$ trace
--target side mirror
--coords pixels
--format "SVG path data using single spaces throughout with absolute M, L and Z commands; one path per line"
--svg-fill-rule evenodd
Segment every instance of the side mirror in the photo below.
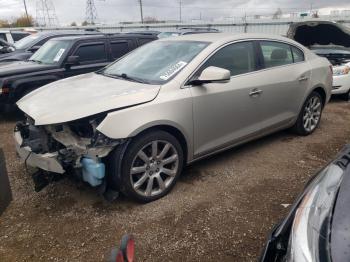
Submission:
M 28 51 L 29 51 L 33 53 L 34 53 L 42 46 L 35 46 L 31 47 Z
M 67 58 L 66 65 L 75 65 L 79 64 L 79 56 L 70 56 Z
M 229 70 L 222 68 L 211 66 L 202 71 L 202 72 L 198 79 L 194 80 L 191 81 L 190 84 L 195 85 L 200 85 L 208 83 L 218 83 L 229 82 L 230 80 L 231 74 Z

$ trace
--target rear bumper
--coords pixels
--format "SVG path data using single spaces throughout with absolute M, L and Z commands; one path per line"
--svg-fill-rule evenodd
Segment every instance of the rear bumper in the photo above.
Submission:
M 350 74 L 346 74 L 348 75 L 338 76 L 333 76 L 333 83 L 332 94 L 334 95 L 339 94 L 343 94 L 347 93 L 350 89 Z
M 65 171 L 60 163 L 57 158 L 58 157 L 58 153 L 57 152 L 41 154 L 37 154 L 31 151 L 31 150 L 28 146 L 22 147 L 23 140 L 19 131 L 15 131 L 14 134 L 14 138 L 15 142 L 16 150 L 21 160 L 30 166 L 38 168 L 47 171 L 56 173 L 61 174 L 65 173 Z

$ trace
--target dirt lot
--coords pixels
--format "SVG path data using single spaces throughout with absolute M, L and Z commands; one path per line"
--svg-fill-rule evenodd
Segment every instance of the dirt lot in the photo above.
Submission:
M 8 169 L 15 199 L 0 219 L 0 257 L 2 261 L 103 261 L 113 245 L 117 243 L 124 233 L 133 233 L 137 242 L 137 261 L 255 261 L 259 256 L 267 234 L 274 224 L 289 211 L 281 204 L 290 204 L 300 191 L 307 180 L 321 167 L 334 156 L 345 143 L 350 141 L 350 104 L 336 99 L 330 103 L 325 110 L 320 128 L 310 137 L 297 137 L 288 132 L 281 132 L 199 162 L 188 168 L 173 191 L 167 197 L 144 206 L 121 198 L 116 203 L 108 203 L 93 190 L 84 185 L 78 185 L 69 180 L 63 180 L 48 187 L 38 194 L 34 192 L 31 180 L 24 167 L 15 156 L 11 133 L 15 120 L 8 117 L 0 119 L 0 144 L 6 153 Z

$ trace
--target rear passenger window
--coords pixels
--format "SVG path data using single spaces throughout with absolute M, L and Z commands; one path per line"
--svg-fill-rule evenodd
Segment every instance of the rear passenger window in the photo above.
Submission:
M 78 47 L 78 48 L 74 55 L 77 56 L 79 56 L 79 61 L 82 62 L 103 61 L 107 59 L 107 56 L 105 48 L 105 44 L 101 43 L 102 44 L 93 44 L 85 45 Z
M 265 68 L 269 68 L 279 66 L 285 65 L 294 63 L 293 62 L 293 58 L 291 50 L 290 45 L 282 43 L 274 42 L 261 41 L 260 44 L 264 60 Z
M 304 56 L 303 52 L 299 49 L 295 47 L 292 46 L 292 48 L 291 46 L 294 60 L 295 63 L 304 61 Z
M 6 40 L 6 35 L 2 33 L 0 33 L 0 39 L 5 40 L 6 42 L 7 38 Z
M 140 38 L 138 41 L 140 45 L 140 46 L 150 42 L 154 40 L 153 39 L 147 38 Z
M 231 72 L 231 76 L 233 76 L 246 73 L 251 72 L 255 70 L 255 58 L 254 47 L 252 42 L 244 42 L 232 44 L 222 48 L 213 55 L 203 66 L 201 71 L 208 67 L 213 66 L 223 68 L 228 70 Z
M 129 49 L 128 42 L 124 41 L 125 42 L 111 42 L 111 50 L 113 59 L 116 59 L 121 57 L 125 54 L 129 52 Z

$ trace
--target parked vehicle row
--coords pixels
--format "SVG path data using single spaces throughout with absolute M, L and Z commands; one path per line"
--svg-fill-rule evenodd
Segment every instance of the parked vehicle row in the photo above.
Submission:
M 3 40 L 9 43 L 9 44 L 13 44 L 23 38 L 31 34 L 28 32 L 20 31 L 16 31 L 0 30 L 0 40 Z
M 345 100 L 350 100 L 350 30 L 342 25 L 328 21 L 309 21 L 305 22 L 292 24 L 287 35 L 298 42 L 309 48 L 318 55 L 326 58 L 333 64 L 333 85 L 332 94 L 337 95 L 342 95 Z
M 155 41 L 141 47 L 95 73 L 90 73 L 54 82 L 32 92 L 21 99 L 17 104 L 27 117 L 26 121 L 18 123 L 15 130 L 17 152 L 27 164 L 39 168 L 39 176 L 46 177 L 50 174 L 77 174 L 92 186 L 101 186 L 115 192 L 121 192 L 139 201 L 146 202 L 153 201 L 165 195 L 173 188 L 184 166 L 195 161 L 237 145 L 279 130 L 292 127 L 298 135 L 310 135 L 319 125 L 323 109 L 331 96 L 332 76 L 329 60 L 318 56 L 301 45 L 287 38 L 252 34 L 235 35 L 229 34 L 194 34 Z
M 20 98 L 38 88 L 57 80 L 95 71 L 105 66 L 134 49 L 146 43 L 153 41 L 156 37 L 144 35 L 123 34 L 111 35 L 93 34 L 91 35 L 82 34 L 78 35 L 55 37 L 48 41 L 26 61 L 17 61 L 5 63 L 0 63 L 0 104 L 5 105 L 15 104 Z M 45 34 L 45 37 L 49 35 Z

